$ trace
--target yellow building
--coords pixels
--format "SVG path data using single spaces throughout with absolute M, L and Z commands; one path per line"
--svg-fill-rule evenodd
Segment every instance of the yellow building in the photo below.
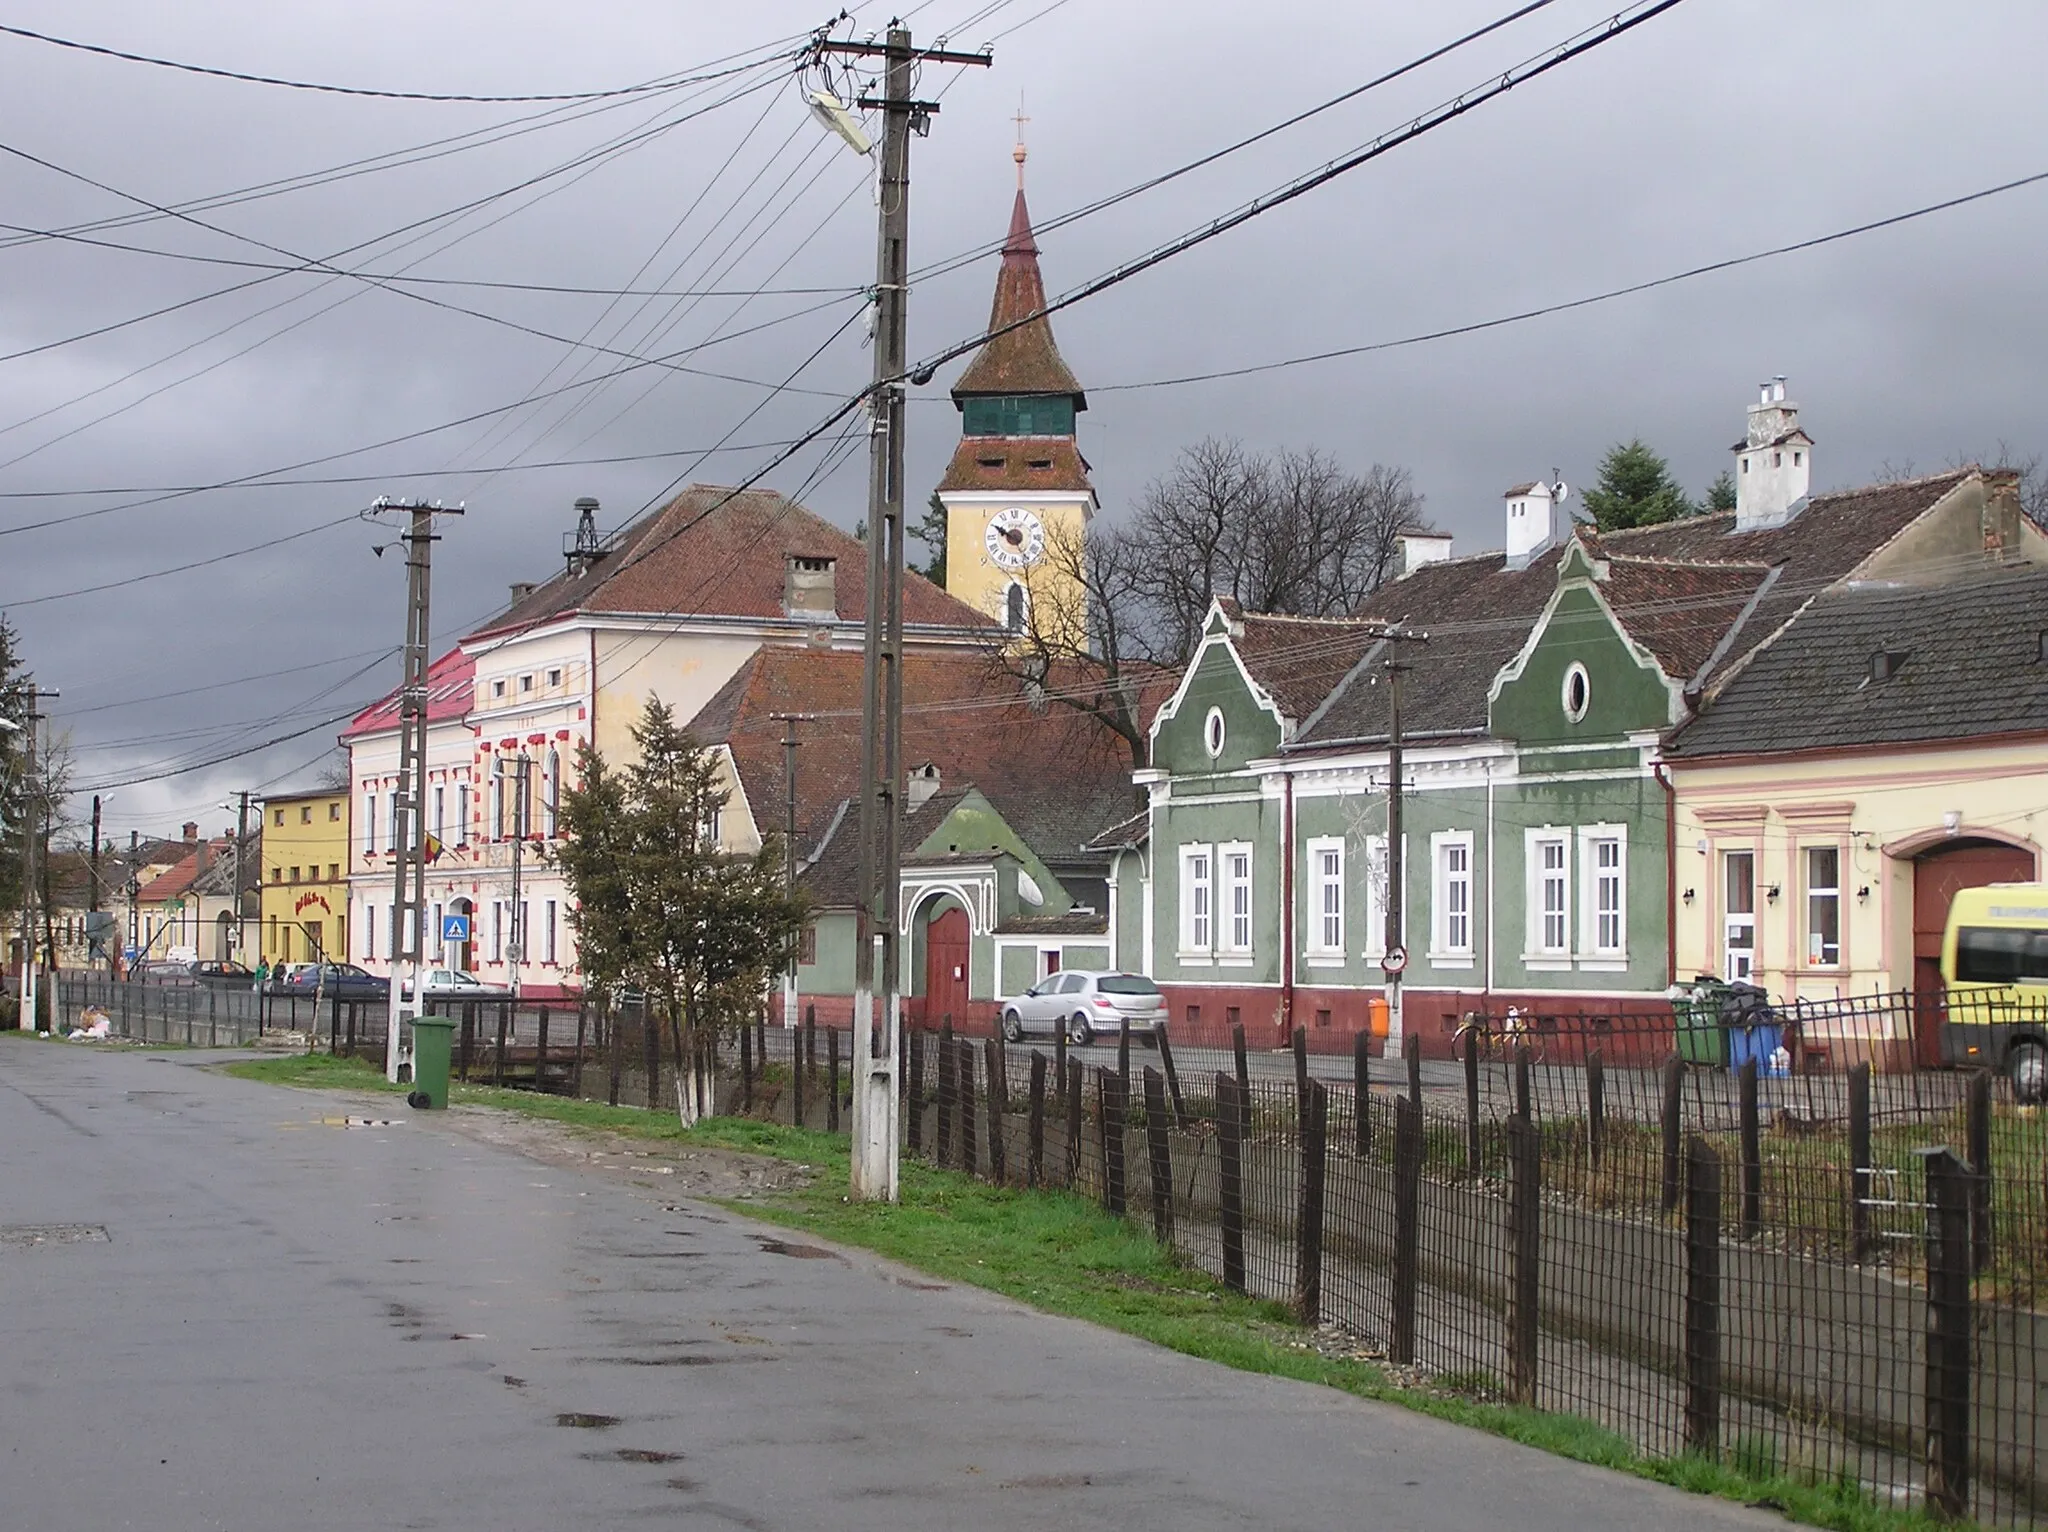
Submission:
M 1980 571 L 1953 584 L 1852 586 L 1821 598 L 1668 742 L 1664 758 L 1674 791 L 1672 890 L 1677 974 L 1709 973 L 1761 984 L 1775 1001 L 1820 1000 L 1914 991 L 1917 1004 L 1885 1008 L 1879 1061 L 1940 1063 L 1939 953 L 1950 899 L 1958 888 L 2039 877 L 2048 824 L 2048 568 L 2024 565 Z
M 348 953 L 347 936 L 350 795 L 346 789 L 323 789 L 270 797 L 263 805 L 261 912 L 261 958 L 268 964 L 310 961 L 326 956 L 345 962 Z
M 1098 503 L 1076 440 L 1076 416 L 1086 408 L 1085 394 L 1060 355 L 1047 318 L 1028 318 L 1045 306 L 1045 292 L 1022 184 L 1023 150 L 1018 147 L 1019 186 L 992 307 L 989 338 L 951 391 L 962 416 L 963 436 L 936 493 L 946 515 L 946 587 L 952 595 L 1019 632 L 1031 629 L 1060 648 L 1077 647 L 1085 636 L 1087 617 L 1081 559 L 1085 533 Z

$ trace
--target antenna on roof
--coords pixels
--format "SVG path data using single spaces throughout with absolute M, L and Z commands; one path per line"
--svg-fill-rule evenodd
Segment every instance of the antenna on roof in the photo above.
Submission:
M 572 540 L 566 539 L 565 556 L 569 574 L 573 576 L 585 572 L 603 553 L 596 523 L 600 502 L 592 497 L 581 497 L 573 503 L 578 515 L 578 524 Z

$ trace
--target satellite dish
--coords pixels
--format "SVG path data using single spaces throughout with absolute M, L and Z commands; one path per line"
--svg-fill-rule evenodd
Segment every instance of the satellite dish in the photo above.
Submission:
M 1551 494 L 1554 504 L 1562 504 L 1567 500 L 1570 494 L 1570 487 L 1560 479 L 1552 485 Z

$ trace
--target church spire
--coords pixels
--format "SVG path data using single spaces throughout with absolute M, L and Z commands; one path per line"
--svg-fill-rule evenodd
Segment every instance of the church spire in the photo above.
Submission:
M 1023 117 L 1019 114 L 1020 139 L 1013 153 L 1020 176 L 988 325 L 991 335 L 952 389 L 957 406 L 965 410 L 969 397 L 1006 396 L 1064 396 L 1075 411 L 1086 409 L 1085 394 L 1060 354 L 1048 319 L 1040 313 L 1047 300 L 1022 180 L 1027 152 L 1021 140 Z

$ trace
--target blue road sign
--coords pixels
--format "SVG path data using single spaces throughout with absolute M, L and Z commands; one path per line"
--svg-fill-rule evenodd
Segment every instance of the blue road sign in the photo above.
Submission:
M 441 935 L 444 943 L 467 943 L 470 939 L 470 927 L 471 917 L 466 913 L 443 914 L 441 925 Z

